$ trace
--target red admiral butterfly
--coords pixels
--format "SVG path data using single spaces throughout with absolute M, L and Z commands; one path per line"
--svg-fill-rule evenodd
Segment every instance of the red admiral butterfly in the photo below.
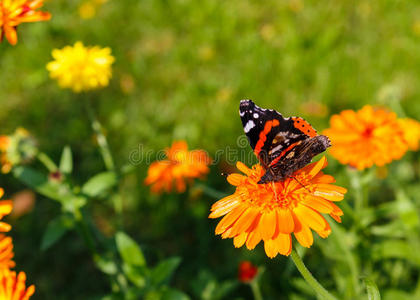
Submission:
M 306 165 L 311 162 L 312 158 L 320 153 L 324 152 L 327 148 L 331 146 L 330 140 L 325 135 L 318 135 L 314 128 L 302 118 L 298 117 L 291 117 L 285 118 L 278 112 L 274 110 L 261 108 L 254 104 L 252 100 L 241 100 L 239 112 L 245 132 L 248 138 L 250 144 L 261 164 L 266 171 L 258 183 L 261 184 L 280 181 L 292 176 L 294 172 L 302 168 Z

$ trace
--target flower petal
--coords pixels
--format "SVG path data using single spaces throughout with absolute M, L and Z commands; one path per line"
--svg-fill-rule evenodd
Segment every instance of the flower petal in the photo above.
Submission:
M 220 200 L 213 205 L 211 209 L 212 213 L 209 216 L 209 218 L 217 218 L 224 215 L 228 213 L 240 204 L 240 198 L 238 195 L 234 194 Z
M 251 231 L 248 236 L 246 243 L 246 247 L 250 250 L 254 249 L 259 242 L 261 241 L 261 237 L 258 231 Z
M 235 236 L 243 232 L 247 231 L 247 230 L 260 215 L 260 212 L 256 209 L 250 207 L 246 209 L 232 226 L 232 234 Z
M 232 185 L 237 186 L 241 185 L 244 181 L 245 179 L 246 181 L 246 176 L 240 174 L 234 173 L 229 175 L 228 174 L 227 181 Z
M 269 258 L 274 258 L 278 253 L 278 248 L 275 241 L 273 239 L 269 239 L 269 240 L 264 241 L 264 248 L 265 252 Z
M 240 171 L 248 176 L 250 176 L 252 174 L 252 170 L 247 167 L 246 165 L 239 161 L 236 164 L 236 166 Z
M 313 236 L 309 226 L 303 223 L 301 223 L 297 216 L 293 213 L 293 217 L 295 224 L 295 229 L 294 234 L 298 242 L 304 247 L 305 247 L 309 248 L 313 243 Z
M 264 241 L 268 240 L 272 238 L 277 228 L 277 216 L 275 211 L 270 211 L 268 212 L 262 213 L 257 230 L 259 231 L 261 236 Z
M 317 212 L 310 208 L 304 205 L 298 205 L 293 211 L 299 219 L 300 222 L 305 224 L 317 232 L 324 232 L 329 230 L 330 232 L 329 225 L 325 219 Z
M 282 255 L 286 255 L 286 256 L 290 255 L 292 247 L 292 242 L 291 235 L 289 234 L 285 234 L 279 233 L 275 240 L 277 246 L 278 252 Z
M 218 234 L 222 234 L 225 230 L 234 224 L 241 215 L 247 208 L 247 206 L 245 205 L 239 205 L 229 213 L 223 217 L 216 227 L 215 232 L 218 236 Z
M 308 174 L 311 179 L 318 174 L 321 170 L 327 166 L 327 161 L 325 156 L 322 156 L 320 160 L 309 165 L 303 168 L 302 168 L 300 172 L 304 172 Z
M 294 222 L 291 211 L 288 209 L 278 209 L 277 212 L 278 223 L 277 221 L 279 232 L 287 234 L 293 232 L 294 228 Z
M 305 199 L 301 201 L 301 204 L 303 204 L 321 213 L 327 213 L 327 214 L 331 213 L 334 209 L 331 202 L 320 197 L 315 196 L 311 195 L 308 195 Z
M 248 237 L 248 233 L 244 232 L 243 232 L 233 238 L 234 246 L 237 248 L 239 248 L 243 246 Z

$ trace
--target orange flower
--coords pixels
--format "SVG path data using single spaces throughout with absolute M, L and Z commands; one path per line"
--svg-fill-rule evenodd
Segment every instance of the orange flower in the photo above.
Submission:
M 407 150 L 407 144 L 403 137 L 403 132 L 395 114 L 384 109 L 375 109 L 367 105 L 358 111 L 346 110 L 342 111 L 339 115 L 333 115 L 330 120 L 331 127 L 325 130 L 323 134 L 328 136 L 333 144 L 329 153 L 343 164 L 347 164 L 361 170 L 372 166 L 373 165 L 382 166 L 396 159 L 400 159 L 404 155 Z
M 168 159 L 161 161 L 157 161 L 151 164 L 148 170 L 148 174 L 145 180 L 145 185 L 151 185 L 151 191 L 157 193 L 163 191 L 170 192 L 173 188 L 174 184 L 177 192 L 181 193 L 185 191 L 186 187 L 186 180 L 190 182 L 195 178 L 200 178 L 209 172 L 209 166 L 211 160 L 205 151 L 199 150 L 188 151 L 188 147 L 185 141 L 177 141 L 172 144 L 171 148 L 165 149 L 165 153 Z
M 6 269 L 0 270 L 0 300 L 26 300 L 30 298 L 34 294 L 35 290 L 34 284 L 26 288 L 26 276 L 24 272 L 20 272 L 16 277 L 16 272 Z
M 0 138 L 0 158 L 1 172 L 4 173 L 9 173 L 12 168 L 12 164 L 8 158 L 7 155 L 7 151 L 10 144 L 10 137 L 6 135 L 1 135 Z
M 215 232 L 225 238 L 232 238 L 236 248 L 245 245 L 250 250 L 254 249 L 261 239 L 264 243 L 265 251 L 268 257 L 273 258 L 278 254 L 287 255 L 291 254 L 292 244 L 291 232 L 303 247 L 311 247 L 313 240 L 312 229 L 318 233 L 321 237 L 326 238 L 331 232 L 330 226 L 320 213 L 328 214 L 338 222 L 342 222 L 340 217 L 344 213 L 333 202 L 342 200 L 347 189 L 331 184 L 336 181 L 332 176 L 323 174 L 321 170 L 327 166 L 326 158 L 322 157 L 319 161 L 311 164 L 297 171 L 293 177 L 282 181 L 265 184 L 257 184 L 264 172 L 263 166 L 256 164 L 250 169 L 240 162 L 237 163 L 237 168 L 246 175 L 232 174 L 227 177 L 228 182 L 236 187 L 235 193 L 220 200 L 212 206 L 209 218 L 216 218 L 224 216 L 217 226 Z
M 15 45 L 17 42 L 17 35 L 16 28 L 20 23 L 29 22 L 33 22 L 49 20 L 51 16 L 48 12 L 35 11 L 39 8 L 43 6 L 43 0 L 0 0 L 0 20 L 1 40 L 5 35 L 10 44 Z
M 12 260 L 14 256 L 12 238 L 10 237 L 5 236 L 4 234 L 0 234 L 0 270 L 5 268 L 10 269 L 8 268 L 12 268 L 15 266 L 15 262 Z
M 402 129 L 404 138 L 407 143 L 410 150 L 416 151 L 419 149 L 420 135 L 420 123 L 416 120 L 408 118 L 403 118 L 398 120 L 399 123 Z
M 252 281 L 254 279 L 258 272 L 258 268 L 250 262 L 248 261 L 244 261 L 240 263 L 238 271 L 238 280 L 244 283 L 248 283 Z
M 11 210 L 12 212 L 13 205 L 12 201 L 8 200 L 0 200 L 0 219 L 1 219 L 6 215 L 10 214 Z M 0 222 L 0 232 L 6 232 L 10 231 L 11 227 L 10 225 L 4 222 Z M 4 191 L 1 187 L 0 190 L 0 198 L 2 198 Z

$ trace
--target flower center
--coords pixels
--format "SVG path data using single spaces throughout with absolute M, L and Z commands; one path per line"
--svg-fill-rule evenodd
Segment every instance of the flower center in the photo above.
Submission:
M 362 136 L 366 139 L 370 139 L 373 135 L 374 128 L 370 126 L 366 128 L 362 134 Z

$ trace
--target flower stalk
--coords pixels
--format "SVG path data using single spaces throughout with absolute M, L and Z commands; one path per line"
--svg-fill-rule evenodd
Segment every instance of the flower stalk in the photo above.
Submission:
M 322 299 L 327 300 L 336 300 L 338 299 L 331 294 L 318 282 L 307 268 L 303 262 L 300 256 L 297 252 L 296 249 L 293 248 L 291 252 L 291 257 L 294 263 L 301 274 L 307 283 L 315 290 L 318 295 L 322 297 Z
M 250 284 L 251 289 L 253 294 L 254 299 L 257 300 L 263 300 L 263 299 L 260 287 L 258 281 L 258 276 L 257 278 L 251 281 Z

